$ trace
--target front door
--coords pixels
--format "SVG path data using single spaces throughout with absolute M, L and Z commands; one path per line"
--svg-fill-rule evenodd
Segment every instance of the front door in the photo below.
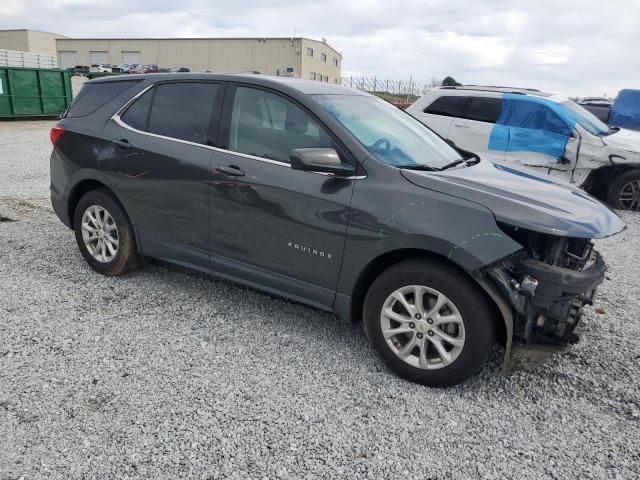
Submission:
M 562 176 L 562 172 L 569 179 L 571 172 L 576 166 L 579 141 L 571 126 L 547 105 L 545 99 L 531 98 L 524 99 L 510 99 L 505 102 L 508 113 L 502 117 L 505 125 L 509 130 L 509 136 L 506 157 L 507 161 L 542 170 L 546 172 Z
M 209 268 L 209 228 L 208 224 L 209 188 L 213 150 L 207 146 L 217 131 L 217 117 L 222 99 L 222 88 L 218 82 L 191 82 L 161 83 L 146 92 L 106 126 L 103 135 L 111 141 L 111 152 L 105 152 L 104 166 L 137 229 L 143 253 L 150 256 L 188 265 Z
M 290 169 L 289 154 L 295 148 L 324 147 L 336 148 L 344 161 L 348 161 L 345 153 L 317 120 L 293 100 L 268 90 L 239 85 L 227 91 L 221 130 L 221 149 L 214 154 L 214 174 L 210 190 L 211 205 L 210 210 L 212 269 L 249 282 L 268 286 L 271 290 L 300 298 L 325 308 L 332 306 L 341 264 L 351 197 L 355 179 Z

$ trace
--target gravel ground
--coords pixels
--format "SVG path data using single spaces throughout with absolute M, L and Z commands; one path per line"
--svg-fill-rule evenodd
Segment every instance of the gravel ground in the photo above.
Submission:
M 52 122 L 0 123 L 0 215 L 17 221 L 0 221 L 0 479 L 65 478 L 385 478 L 457 479 L 480 478 L 637 479 L 640 471 L 640 353 L 639 342 L 640 215 L 624 214 L 629 230 L 613 238 L 597 242 L 611 268 L 594 307 L 586 311 L 586 337 L 569 355 L 555 357 L 544 366 L 513 372 L 501 370 L 498 351 L 478 377 L 462 386 L 444 390 L 426 388 L 397 379 L 377 360 L 367 344 L 360 324 L 348 324 L 331 315 L 219 280 L 155 263 L 122 278 L 107 278 L 92 272 L 79 254 L 71 232 L 58 221 L 48 203 L 48 131 Z

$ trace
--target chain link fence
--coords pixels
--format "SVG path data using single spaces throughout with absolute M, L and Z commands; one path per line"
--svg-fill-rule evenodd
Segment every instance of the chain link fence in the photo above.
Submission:
M 361 77 L 351 76 L 349 77 L 341 77 L 341 84 L 347 86 L 371 93 L 382 94 L 387 94 L 402 97 L 402 96 L 417 97 L 421 96 L 425 90 L 434 86 L 426 83 L 420 83 L 416 82 L 411 78 L 407 81 L 387 79 L 374 77 Z

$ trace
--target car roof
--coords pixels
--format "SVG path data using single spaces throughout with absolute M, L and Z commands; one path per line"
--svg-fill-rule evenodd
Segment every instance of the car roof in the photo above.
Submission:
M 123 76 L 103 77 L 92 80 L 87 83 L 96 83 L 132 80 L 151 80 L 155 83 L 170 80 L 215 80 L 245 83 L 274 88 L 281 90 L 293 90 L 298 93 L 307 94 L 348 95 L 371 96 L 370 94 L 345 86 L 311 80 L 305 80 L 288 77 L 269 76 L 256 74 L 226 74 L 204 73 L 186 73 L 170 73 L 136 74 Z
M 458 90 L 468 92 L 480 92 L 503 93 L 512 93 L 545 97 L 550 97 L 554 94 L 548 92 L 544 92 L 536 89 L 516 87 L 496 86 L 465 85 L 464 85 L 460 86 L 443 86 L 439 87 L 439 90 Z

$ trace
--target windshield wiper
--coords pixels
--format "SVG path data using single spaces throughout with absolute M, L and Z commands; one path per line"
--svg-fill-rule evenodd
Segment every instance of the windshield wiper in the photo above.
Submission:
M 397 168 L 413 170 L 426 171 L 439 171 L 439 169 L 428 165 L 420 164 L 410 164 L 406 165 L 398 165 L 396 166 Z
M 470 165 L 478 163 L 480 159 L 477 155 L 470 152 L 463 151 L 469 154 L 469 156 L 462 158 L 444 165 L 437 170 L 442 171 L 456 166 L 462 164 Z

